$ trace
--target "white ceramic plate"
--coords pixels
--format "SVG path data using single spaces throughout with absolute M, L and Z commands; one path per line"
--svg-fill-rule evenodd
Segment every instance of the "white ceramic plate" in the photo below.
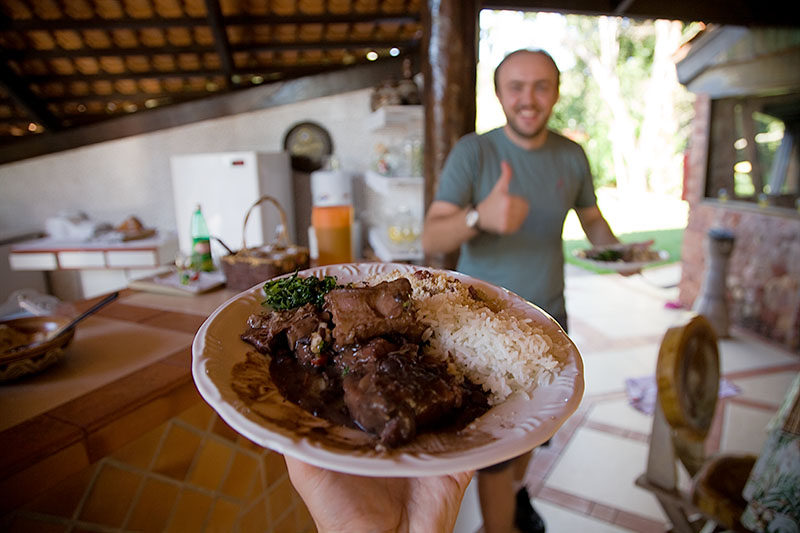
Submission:
M 641 261 L 637 262 L 631 261 L 627 262 L 623 261 L 599 261 L 580 256 L 582 250 L 574 250 L 573 255 L 577 260 L 596 267 L 614 271 L 619 273 L 634 272 L 646 267 L 669 259 L 669 252 L 662 250 L 657 252 L 657 258 L 649 261 Z
M 495 406 L 462 431 L 421 433 L 412 443 L 393 449 L 376 448 L 374 439 L 364 432 L 336 425 L 316 417 L 284 399 L 271 383 L 267 372 L 264 376 L 264 396 L 257 402 L 244 402 L 234 389 L 231 376 L 234 365 L 245 360 L 252 347 L 240 339 L 249 315 L 262 311 L 263 292 L 261 284 L 237 295 L 219 307 L 199 329 L 193 343 L 192 373 L 200 394 L 232 428 L 257 444 L 323 468 L 357 475 L 398 477 L 447 474 L 486 467 L 523 454 L 549 439 L 578 407 L 584 391 L 583 364 L 578 350 L 557 323 L 543 311 L 508 291 L 458 273 L 446 271 L 447 274 L 470 284 L 522 311 L 550 335 L 563 368 L 551 384 L 536 388 L 529 399 L 516 395 Z M 411 265 L 383 263 L 329 265 L 302 271 L 300 275 L 335 275 L 339 283 L 358 281 L 369 275 L 395 271 L 411 272 L 423 268 Z

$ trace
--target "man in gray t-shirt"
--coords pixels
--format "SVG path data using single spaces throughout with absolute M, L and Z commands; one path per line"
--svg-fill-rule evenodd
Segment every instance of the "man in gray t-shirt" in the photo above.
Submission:
M 547 122 L 558 98 L 559 71 L 551 57 L 543 51 L 520 50 L 507 55 L 495 71 L 495 90 L 507 120 L 506 125 L 482 135 L 470 134 L 459 141 L 448 156 L 435 197 L 427 213 L 421 242 L 426 253 L 448 253 L 460 249 L 458 271 L 509 289 L 546 310 L 566 328 L 566 310 L 564 304 L 562 229 L 567 212 L 574 208 L 589 241 L 594 245 L 606 245 L 618 242 L 597 206 L 589 166 L 582 148 L 575 143 L 547 129 Z M 523 480 L 530 454 L 525 454 L 518 459 L 478 472 L 478 490 L 486 533 L 509 533 L 516 528 L 524 533 L 544 533 L 544 524 L 532 507 Z
M 461 206 L 474 206 L 490 195 L 498 180 L 502 160 L 509 163 L 514 175 L 508 185 L 509 194 L 524 198 L 530 208 L 518 231 L 511 233 L 481 232 L 463 243 L 457 269 L 461 272 L 506 288 L 543 308 L 566 327 L 566 313 L 563 295 L 564 282 L 563 275 L 562 230 L 567 212 L 573 208 L 592 208 L 596 202 L 589 166 L 583 151 L 579 145 L 551 131 L 547 135 L 541 148 L 530 150 L 522 148 L 509 139 L 502 127 L 482 135 L 470 134 L 461 139 L 451 152 L 441 176 L 435 201 Z

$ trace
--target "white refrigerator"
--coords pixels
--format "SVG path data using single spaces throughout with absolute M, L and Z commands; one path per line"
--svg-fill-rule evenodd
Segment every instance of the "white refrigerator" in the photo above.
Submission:
M 188 255 L 191 249 L 190 222 L 196 206 L 200 205 L 212 237 L 217 237 L 235 252 L 242 248 L 244 219 L 251 206 L 263 195 L 271 196 L 283 207 L 287 218 L 287 229 L 291 243 L 296 241 L 292 176 L 289 153 L 283 152 L 272 153 L 249 151 L 176 155 L 171 157 L 171 169 L 175 211 L 180 250 Z M 249 218 L 246 229 L 246 243 L 249 248 L 271 242 L 274 238 L 281 220 L 278 210 L 269 202 L 263 202 L 259 207 L 255 208 Z M 217 265 L 220 258 L 229 253 L 212 238 L 212 254 Z

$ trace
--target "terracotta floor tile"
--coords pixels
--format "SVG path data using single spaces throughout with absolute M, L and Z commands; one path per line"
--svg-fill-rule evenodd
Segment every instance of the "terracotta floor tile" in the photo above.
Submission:
M 247 497 L 247 501 L 250 502 L 259 498 L 266 494 L 269 488 L 269 486 L 265 484 L 265 477 L 260 469 L 255 476 L 249 493 Z
M 285 478 L 267 491 L 267 496 L 269 504 L 269 515 L 272 521 L 276 520 L 283 515 L 286 511 L 292 507 L 293 502 L 294 490 L 288 478 Z
M 244 515 L 239 522 L 238 526 L 241 533 L 263 533 L 271 530 L 270 527 L 271 523 L 268 516 L 266 501 L 266 497 L 257 500 L 246 510 Z
M 205 431 L 208 427 L 211 421 L 212 417 L 216 417 L 215 413 L 208 404 L 203 401 L 198 401 L 197 403 L 179 415 L 177 418 L 202 431 Z
M 585 425 L 585 427 L 604 432 L 610 434 L 628 438 L 630 437 L 630 430 L 616 426 L 614 426 L 600 422 L 588 421 Z
M 259 465 L 259 461 L 247 454 L 240 451 L 235 454 L 228 476 L 221 488 L 221 492 L 244 502 L 254 485 L 256 479 L 261 477 L 258 469 Z
M 237 435 L 236 444 L 245 449 L 253 452 L 259 454 L 271 453 L 268 449 L 264 448 L 253 442 L 241 435 Z
M 547 501 L 553 504 L 568 508 L 576 512 L 588 514 L 594 502 L 590 500 L 571 494 L 562 491 L 545 485 L 537 494 L 537 498 Z
M 182 482 L 188 473 L 194 459 L 195 454 L 201 444 L 202 438 L 199 434 L 177 425 L 172 425 L 153 466 L 152 471 Z
M 112 453 L 111 457 L 125 464 L 141 469 L 147 469 L 154 457 L 155 452 L 168 425 L 164 423 L 159 426 L 149 431 L 140 437 Z
M 177 484 L 172 484 L 153 478 L 147 478 L 140 496 L 126 525 L 126 530 L 139 531 L 163 531 L 171 515 L 180 490 Z
M 209 495 L 190 489 L 184 489 L 180 494 L 170 521 L 165 531 L 168 533 L 182 533 L 198 531 L 202 531 L 204 523 L 209 512 L 210 512 L 213 501 Z
M 225 500 L 219 499 L 214 502 L 208 521 L 204 527 L 204 531 L 211 532 L 230 532 L 235 530 L 234 526 L 242 510 L 240 505 Z
M 234 451 L 231 447 L 213 439 L 207 439 L 202 445 L 195 457 L 193 466 L 187 478 L 189 483 L 215 491 L 220 487 L 227 473 L 232 461 L 234 455 Z
M 112 527 L 121 527 L 127 514 L 134 496 L 143 479 L 141 475 L 121 469 L 109 464 L 103 464 L 100 469 L 79 516 L 80 520 Z
M 228 441 L 235 442 L 237 437 L 238 433 L 234 430 L 221 419 L 217 416 L 214 421 L 212 429 L 212 433 Z
M 594 503 L 591 508 L 589 514 L 593 517 L 607 522 L 614 523 L 618 510 L 612 507 L 608 506 L 598 503 Z
M 272 525 L 272 529 L 273 533 L 295 533 L 298 531 L 294 512 L 289 512 L 277 519 L 273 518 Z
M 652 533 L 666 530 L 663 522 L 654 520 L 649 518 L 634 514 L 626 511 L 620 510 L 615 517 L 614 523 L 618 525 L 637 532 L 644 533 Z
M 263 462 L 266 474 L 266 481 L 268 486 L 270 486 L 277 481 L 284 477 L 287 473 L 286 465 L 282 455 L 275 452 L 269 452 L 263 457 Z
M 314 530 L 315 526 L 314 525 L 313 519 L 305 504 L 301 502 L 297 506 L 295 510 L 296 530 L 301 532 Z
M 107 455 L 134 440 L 140 435 L 151 430 L 161 422 L 183 411 L 197 400 L 197 393 L 192 383 L 188 382 L 169 394 L 155 398 L 133 411 L 123 415 L 97 430 L 89 434 L 87 441 L 87 448 L 91 459 L 96 460 Z

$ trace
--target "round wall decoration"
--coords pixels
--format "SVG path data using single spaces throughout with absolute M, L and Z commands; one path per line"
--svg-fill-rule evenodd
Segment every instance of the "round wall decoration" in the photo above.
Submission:
M 293 126 L 287 133 L 284 140 L 284 148 L 291 156 L 292 167 L 296 170 L 306 172 L 312 172 L 321 168 L 325 162 L 325 158 L 331 154 L 333 148 L 330 134 L 321 126 L 312 122 L 302 122 Z

